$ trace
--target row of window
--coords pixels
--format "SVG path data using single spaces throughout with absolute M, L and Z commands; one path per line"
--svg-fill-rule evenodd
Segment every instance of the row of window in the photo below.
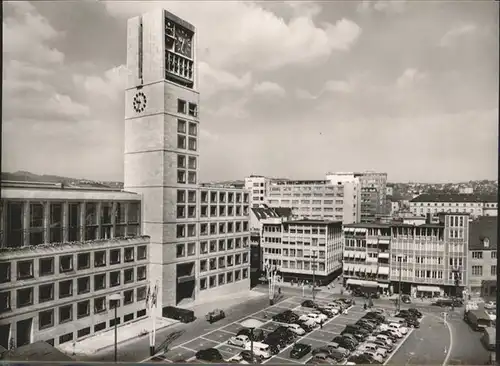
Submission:
M 199 236 L 210 235 L 217 235 L 235 233 L 245 233 L 249 230 L 247 220 L 241 223 L 237 221 L 233 231 L 233 222 L 224 222 L 208 224 L 209 223 L 201 223 Z M 176 237 L 178 238 L 193 237 L 197 236 L 197 224 L 193 223 L 194 224 L 176 224 Z M 248 240 L 248 238 L 244 240 Z
M 212 258 L 208 259 L 200 260 L 200 273 L 208 271 L 211 271 L 219 269 L 223 269 L 227 267 L 237 266 L 243 264 L 247 264 L 249 256 L 247 252 L 239 254 L 223 256 L 216 258 Z
M 415 263 L 420 264 L 435 264 L 442 265 L 444 261 L 443 257 L 425 257 L 415 256 Z M 411 255 L 392 255 L 392 262 L 400 262 L 404 263 L 413 264 L 414 257 Z M 449 258 L 449 265 L 453 267 L 459 267 L 463 265 L 463 258 L 452 257 L 454 258 Z
M 57 273 L 69 273 L 78 270 L 86 270 L 92 268 L 97 268 L 124 263 L 131 263 L 136 260 L 147 260 L 147 245 L 136 246 L 106 250 L 101 250 L 76 254 L 60 255 L 58 258 L 58 269 Z M 47 276 L 56 274 L 56 257 L 38 258 L 38 271 L 35 271 L 35 259 L 16 261 L 16 276 L 15 280 L 23 280 L 39 277 Z M 0 262 L 0 284 L 11 281 L 11 262 Z M 93 260 L 91 259 L 92 254 Z
M 281 263 L 282 268 L 296 269 L 301 270 L 317 270 L 321 272 L 325 271 L 325 263 L 323 262 L 312 262 L 304 261 L 282 260 Z
M 124 323 L 134 320 L 135 315 L 137 319 L 146 316 L 146 309 L 137 311 L 136 313 L 131 313 L 124 315 L 123 319 Z M 72 332 L 60 336 L 58 339 L 60 345 L 74 340 L 74 333 Z M 86 327 L 77 331 L 77 339 L 82 338 L 86 336 L 91 334 L 91 327 Z M 94 325 L 94 333 L 96 333 L 104 330 L 108 327 L 106 322 L 102 322 Z M 109 328 L 115 327 L 115 318 L 109 320 Z M 54 339 L 50 339 L 45 341 L 54 347 Z M 121 323 L 121 317 L 116 318 L 116 323 L 119 324 Z
M 115 306 L 121 306 L 115 301 L 110 301 L 106 296 L 102 296 L 90 300 L 81 301 L 76 303 L 76 314 L 74 310 L 75 304 L 70 304 L 58 307 L 56 310 L 54 308 L 39 312 L 39 330 L 42 330 L 50 328 L 58 324 L 58 325 L 70 322 L 76 319 L 80 319 L 88 317 L 92 314 L 92 309 L 91 305 L 93 305 L 93 314 L 100 314 L 106 312 L 108 309 L 108 301 L 109 303 L 109 309 L 114 309 Z M 129 305 L 134 303 L 134 301 L 140 301 L 145 300 L 146 294 L 146 290 L 145 286 L 140 288 L 123 291 L 123 306 Z M 56 315 L 58 315 L 57 319 L 56 323 Z
M 440 271 L 424 270 L 419 273 L 419 277 L 417 277 L 417 272 L 411 269 L 401 269 L 401 276 L 404 280 L 408 280 L 414 277 L 425 279 L 435 279 L 441 282 L 443 281 L 443 277 L 446 277 L 442 274 L 439 274 Z M 392 280 L 399 280 L 400 273 L 398 268 L 391 268 L 390 275 Z M 453 282 L 454 278 L 454 274 L 451 270 L 448 274 L 448 280 Z
M 217 287 L 223 285 L 244 280 L 248 278 L 248 268 L 238 269 L 238 270 L 221 273 L 220 274 L 207 277 L 203 277 L 199 279 L 199 285 L 200 291 Z
M 473 265 L 472 268 L 472 276 L 474 276 L 478 277 L 483 276 L 483 266 L 481 265 Z M 497 266 L 495 265 L 491 265 L 490 268 L 490 276 L 496 276 L 497 274 Z
M 473 259 L 483 259 L 483 252 L 481 251 L 473 251 L 471 254 Z M 497 259 L 497 252 L 496 250 L 494 251 L 490 251 L 490 258 L 493 259 Z
M 232 192 L 216 192 L 200 191 L 200 202 L 208 204 L 208 203 L 215 204 L 231 204 L 248 203 L 248 193 Z M 197 191 L 195 190 L 177 190 L 177 203 L 186 203 L 186 197 L 188 203 L 196 203 Z M 193 170 L 197 165 L 195 164 L 190 166 L 188 158 L 188 167 Z M 194 168 L 190 167 L 194 165 Z
M 316 251 L 313 251 L 312 255 L 309 250 L 305 251 L 306 255 L 305 253 L 304 255 L 304 250 L 300 249 L 294 250 L 296 249 L 278 248 L 269 248 L 265 247 L 267 248 L 263 248 L 264 252 L 270 254 L 294 257 L 309 257 L 316 254 Z M 321 259 L 325 258 L 325 253 L 327 253 L 323 250 L 319 250 L 318 253 L 317 258 Z
M 180 114 L 186 114 L 193 117 L 197 117 L 198 115 L 198 107 L 196 103 L 188 102 L 184 100 L 178 98 L 177 103 L 177 112 Z
M 57 299 L 66 299 L 76 294 L 81 295 L 103 290 L 119 286 L 122 284 L 130 284 L 136 281 L 141 281 L 146 280 L 147 274 L 147 270 L 146 266 L 140 266 L 123 270 L 123 280 L 121 271 L 115 271 L 109 272 L 109 278 L 107 272 L 78 278 L 76 280 L 76 292 L 74 288 L 75 281 L 73 279 L 60 281 L 57 284 Z M 22 288 L 16 291 L 16 308 L 21 308 L 33 305 L 36 301 L 34 297 L 34 287 Z M 42 303 L 55 300 L 56 298 L 56 283 L 50 283 L 46 284 L 42 284 L 38 286 L 38 303 Z M 6 311 L 11 310 L 10 300 L 11 296 L 11 291 L 0 292 L 0 311 Z
M 248 206 L 230 206 L 221 206 L 217 210 L 217 206 L 210 206 L 210 212 L 208 206 L 202 205 L 200 208 L 200 217 L 219 217 L 244 216 L 248 216 Z M 176 213 L 178 218 L 197 218 L 197 208 L 195 204 L 192 205 L 177 205 L 177 209 Z
M 469 207 L 478 206 L 482 206 L 484 202 L 464 203 L 451 203 L 447 202 L 435 203 L 436 202 L 431 203 L 415 202 L 410 202 L 410 206 L 437 206 L 441 207 L 446 206 L 453 206 L 457 207 L 460 206 L 464 207 L 469 206 Z
M 233 238 L 207 241 L 203 241 L 199 243 L 199 253 L 202 254 L 214 253 L 218 251 L 223 252 L 235 249 L 237 250 L 239 249 L 248 247 L 248 236 L 243 238 Z M 183 243 L 181 244 L 177 244 L 176 249 L 176 254 L 177 258 L 188 256 L 192 256 L 196 255 L 196 243 Z

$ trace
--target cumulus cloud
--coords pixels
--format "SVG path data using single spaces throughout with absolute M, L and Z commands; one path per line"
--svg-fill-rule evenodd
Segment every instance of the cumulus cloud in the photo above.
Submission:
M 441 47 L 449 47 L 455 44 L 460 37 L 465 35 L 474 33 L 477 31 L 477 27 L 473 24 L 464 24 L 466 25 L 457 26 L 451 29 L 444 34 L 441 38 L 439 43 Z
M 253 90 L 257 95 L 275 97 L 283 97 L 287 94 L 283 87 L 273 82 L 265 81 L 260 83 L 259 83 L 254 86 Z
M 114 67 L 104 72 L 103 76 L 91 75 L 80 75 L 78 74 L 73 76 L 73 80 L 78 86 L 82 86 L 85 91 L 90 94 L 106 96 L 108 98 L 112 100 L 116 100 L 122 96 L 124 91 L 126 82 L 127 70 L 125 65 L 119 65 L 121 66 Z
M 163 6 L 170 11 L 196 25 L 198 31 L 199 53 L 201 60 L 216 68 L 247 67 L 263 70 L 276 69 L 286 65 L 301 64 L 329 56 L 333 50 L 346 51 L 354 44 L 361 34 L 361 28 L 354 22 L 344 18 L 334 23 L 325 23 L 320 27 L 315 24 L 312 18 L 318 10 L 297 14 L 287 23 L 270 11 L 262 8 L 256 3 L 238 1 L 224 2 L 197 2 L 194 8 L 192 2 L 172 2 L 106 2 L 105 6 L 111 15 L 128 18 Z
M 352 93 L 354 90 L 354 86 L 352 83 L 345 81 L 334 80 L 330 80 L 326 82 L 324 87 L 324 91 L 336 92 L 341 93 Z
M 404 12 L 406 5 L 406 0 L 384 0 L 376 1 L 364 0 L 359 3 L 357 7 L 357 11 L 361 13 L 379 12 L 390 13 L 395 14 Z
M 426 79 L 426 74 L 414 68 L 407 68 L 403 73 L 396 81 L 396 85 L 401 88 L 406 88 L 411 87 Z
M 223 91 L 231 91 L 242 90 L 246 88 L 251 84 L 252 76 L 250 72 L 247 72 L 240 77 L 226 71 L 212 67 L 207 62 L 200 62 L 198 68 L 200 76 L 200 91 L 205 98 L 208 98 L 217 93 Z
M 318 98 L 318 96 L 316 95 L 314 95 L 310 92 L 304 89 L 298 88 L 295 90 L 295 94 L 296 98 L 304 100 L 314 100 Z

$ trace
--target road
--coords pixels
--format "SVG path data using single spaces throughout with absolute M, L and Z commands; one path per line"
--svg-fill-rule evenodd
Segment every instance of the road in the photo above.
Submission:
M 158 331 L 156 337 L 156 345 L 157 349 L 163 342 L 168 342 L 169 348 L 195 338 L 199 335 L 216 329 L 227 324 L 231 323 L 248 315 L 256 312 L 269 306 L 269 301 L 267 297 L 254 299 L 225 310 L 227 317 L 213 324 L 209 324 L 204 318 L 197 319 L 195 322 L 188 324 L 177 324 Z M 130 362 L 139 362 L 149 357 L 149 338 L 146 336 L 141 338 L 129 341 L 122 344 L 118 345 L 118 360 Z M 77 361 L 95 362 L 114 361 L 114 350 L 112 346 L 98 353 L 84 357 L 79 357 Z M 286 295 L 280 300 L 284 300 L 288 297 Z

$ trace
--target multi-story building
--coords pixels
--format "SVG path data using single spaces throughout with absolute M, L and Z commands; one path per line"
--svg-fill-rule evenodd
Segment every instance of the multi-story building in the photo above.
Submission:
M 195 26 L 162 9 L 130 19 L 128 23 L 127 46 L 127 63 L 128 75 L 125 96 L 125 141 L 124 186 L 126 190 L 141 194 L 144 209 L 142 216 L 143 229 L 150 237 L 150 277 L 159 280 L 158 308 L 182 303 L 204 301 L 214 297 L 232 294 L 249 289 L 249 197 L 246 191 L 238 189 L 199 186 L 199 103 L 196 43 L 197 38 Z
M 342 265 L 342 223 L 338 221 L 314 220 L 298 220 L 286 221 L 278 218 L 264 220 L 261 245 L 265 264 L 275 265 L 279 268 L 284 281 L 306 281 L 310 282 L 314 280 L 319 284 L 326 284 L 330 282 L 341 273 Z
M 250 201 L 251 207 L 258 207 L 263 204 L 267 204 L 267 194 L 268 186 L 270 179 L 262 176 L 254 175 L 245 178 L 245 183 L 244 188 L 249 191 L 250 197 Z
M 270 207 L 288 207 L 292 209 L 292 215 L 296 218 L 305 218 L 315 220 L 341 221 L 345 224 L 350 223 L 357 222 L 360 216 L 360 187 L 358 182 L 354 181 L 341 181 L 333 183 L 329 180 L 298 181 L 284 180 L 282 181 L 271 181 L 269 184 L 269 191 L 268 202 Z
M 413 214 L 423 216 L 429 214 L 433 215 L 444 212 L 453 212 L 468 213 L 471 217 L 488 216 L 497 216 L 498 210 L 498 200 L 497 196 L 490 195 L 468 194 L 422 194 L 410 200 L 410 209 Z
M 497 217 L 480 217 L 470 223 L 469 237 L 468 264 L 467 271 L 469 275 L 468 289 L 470 294 L 483 296 L 484 297 L 496 296 L 497 268 L 497 240 L 498 226 Z
M 2 181 L 0 228 L 1 233 L 0 266 L 0 345 L 7 349 L 39 341 L 45 341 L 55 346 L 86 337 L 114 326 L 115 322 L 114 311 L 110 311 L 109 295 L 118 293 L 122 295 L 122 300 L 118 306 L 117 322 L 122 324 L 146 317 L 145 299 L 149 280 L 147 271 L 149 238 L 141 235 L 141 199 L 137 194 L 110 189 L 106 190 L 74 187 L 43 183 L 18 183 Z
M 389 287 L 390 292 L 399 292 L 400 287 L 403 293 L 411 294 L 415 297 L 448 294 L 453 295 L 457 290 L 462 291 L 467 282 L 467 254 L 469 222 L 467 214 L 441 214 L 438 223 L 412 220 L 395 221 L 385 224 L 362 223 L 354 225 L 347 225 L 344 229 L 344 269 L 345 284 L 354 286 L 366 283 L 371 284 L 375 283 L 382 289 Z M 458 290 L 455 281 L 458 277 Z

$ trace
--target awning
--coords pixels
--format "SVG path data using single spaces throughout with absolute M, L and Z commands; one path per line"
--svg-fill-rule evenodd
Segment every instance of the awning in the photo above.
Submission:
M 378 268 L 378 274 L 385 275 L 389 275 L 389 267 L 385 267 L 381 266 L 379 267 Z
M 358 252 L 356 252 L 354 257 L 356 258 L 360 258 L 360 255 L 362 255 Z
M 439 287 L 435 286 L 417 286 L 417 291 L 424 292 L 439 292 L 442 290 Z
M 365 281 L 364 281 L 357 279 L 347 279 L 346 284 L 347 285 L 363 285 Z
M 378 283 L 374 281 L 363 281 L 363 286 L 370 287 L 378 287 Z
M 378 287 L 383 288 L 387 288 L 390 286 L 388 284 L 380 283 L 378 283 Z
M 378 258 L 387 258 L 388 260 L 389 256 L 389 253 L 387 252 L 379 252 L 378 254 Z
M 359 272 L 360 270 L 360 266 L 358 265 L 354 265 L 353 269 L 355 272 Z
M 360 252 L 359 255 L 360 258 L 366 258 L 366 252 Z

